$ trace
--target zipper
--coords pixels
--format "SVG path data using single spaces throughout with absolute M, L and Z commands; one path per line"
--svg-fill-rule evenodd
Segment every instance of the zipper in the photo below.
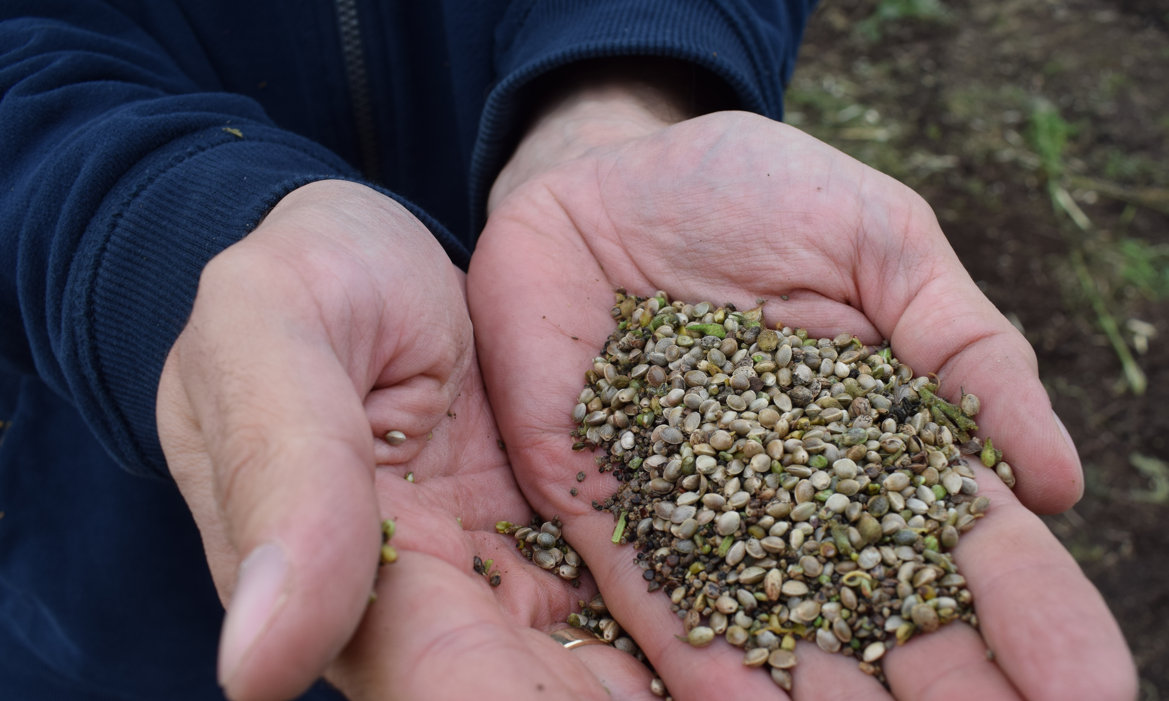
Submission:
M 376 182 L 380 179 L 380 164 L 378 142 L 373 112 L 372 96 L 367 71 L 356 0 L 335 0 L 342 55 L 353 114 L 362 171 L 365 177 Z

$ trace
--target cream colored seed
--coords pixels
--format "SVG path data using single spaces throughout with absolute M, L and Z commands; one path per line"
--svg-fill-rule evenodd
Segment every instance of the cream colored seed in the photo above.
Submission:
M 770 651 L 765 648 L 753 648 L 746 651 L 743 660 L 744 665 L 750 667 L 759 667 L 766 663 L 769 659 Z
M 783 669 L 791 669 L 795 667 L 797 663 L 797 659 L 795 653 L 785 649 L 781 648 L 774 651 L 766 658 L 769 665 L 774 668 Z
M 695 647 L 706 647 L 714 640 L 715 636 L 714 632 L 710 627 L 704 626 L 698 626 L 690 630 L 686 637 L 689 644 Z

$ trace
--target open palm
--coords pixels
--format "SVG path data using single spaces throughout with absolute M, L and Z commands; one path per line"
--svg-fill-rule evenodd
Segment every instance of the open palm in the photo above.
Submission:
M 649 698 L 649 670 L 616 648 L 590 647 L 569 652 L 548 636 L 594 590 L 588 581 L 579 589 L 522 557 L 511 537 L 497 533 L 494 526 L 500 518 L 526 524 L 533 514 L 516 486 L 477 372 L 473 370 L 455 402 L 415 457 L 403 464 L 379 468 L 376 480 L 378 503 L 397 526 L 392 541 L 399 560 L 381 568 L 376 586 L 376 596 L 351 643 L 327 675 L 354 699 L 404 698 L 463 699 L 485 694 L 491 698 L 603 699 L 616 690 L 624 698 Z M 472 566 L 475 557 L 491 563 L 489 575 L 499 575 L 496 587 Z
M 825 337 L 848 331 L 871 343 L 889 338 L 898 357 L 920 372 L 936 371 L 944 394 L 957 395 L 960 388 L 983 397 L 980 423 L 1017 468 L 1017 496 L 989 477 L 980 481 L 994 503 L 985 520 L 959 545 L 958 558 L 976 598 L 985 644 L 974 630 L 957 625 L 891 652 L 885 668 L 898 698 L 1067 698 L 1068 694 L 1120 699 L 1134 678 L 1122 639 L 1098 595 L 1048 531 L 1019 501 L 1040 512 L 1067 508 L 1078 498 L 1082 484 L 1077 457 L 1051 410 L 1027 342 L 979 292 L 945 241 L 930 209 L 910 190 L 804 134 L 758 116 L 724 113 L 693 119 L 633 140 L 599 148 L 534 176 L 498 199 L 471 263 L 467 292 L 488 393 L 511 453 L 516 478 L 531 504 L 542 514 L 562 517 L 566 535 L 587 560 L 611 609 L 634 635 L 678 699 L 705 698 L 735 689 L 734 697 L 781 698 L 767 676 L 743 671 L 740 652 L 727 645 L 699 651 L 673 637 L 681 629 L 664 596 L 646 594 L 630 552 L 608 545 L 613 520 L 590 505 L 616 491 L 615 479 L 596 474 L 590 455 L 569 452 L 572 408 L 584 373 L 613 327 L 609 311 L 617 286 L 644 295 L 663 288 L 674 298 L 750 307 L 765 299 L 764 317 Z M 883 692 L 848 661 L 811 649 L 796 672 L 796 697 L 821 698 L 854 692 L 876 698 Z M 575 498 L 568 492 L 580 470 L 590 475 Z M 996 652 L 996 663 L 986 660 L 987 645 Z
M 526 522 L 533 514 L 514 482 L 481 382 L 464 298 L 463 279 L 424 226 L 384 195 L 354 183 L 322 182 L 305 186 L 283 199 L 254 232 L 206 266 L 189 323 L 169 356 L 159 387 L 159 433 L 173 474 L 199 526 L 212 574 L 229 609 L 220 650 L 220 677 L 232 699 L 264 699 L 293 697 L 323 672 L 351 698 L 473 699 L 485 688 L 502 698 L 604 698 L 606 688 L 648 692 L 649 671 L 614 648 L 564 649 L 547 635 L 588 593 L 523 560 L 508 537 L 494 532 L 497 519 Z M 398 561 L 381 568 L 372 605 L 382 517 L 395 520 Z M 473 567 L 474 556 L 493 560 L 502 582 L 494 589 Z

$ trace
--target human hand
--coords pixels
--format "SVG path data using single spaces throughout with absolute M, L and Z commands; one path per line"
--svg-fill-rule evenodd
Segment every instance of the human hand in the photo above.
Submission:
M 590 455 L 568 452 L 572 407 L 582 376 L 613 326 L 608 312 L 616 286 L 644 295 L 663 288 L 674 298 L 751 308 L 762 297 L 766 322 L 801 326 L 817 337 L 849 332 L 870 343 L 889 338 L 898 357 L 920 371 L 935 370 L 945 394 L 964 389 L 983 398 L 979 422 L 1016 467 L 1018 490 L 1013 494 L 981 469 L 983 491 L 992 498 L 992 510 L 963 540 L 955 556 L 976 598 L 982 635 L 959 623 L 894 650 L 885 659 L 888 678 L 896 698 L 1124 698 L 1134 695 L 1135 673 L 1122 636 L 1100 597 L 1045 526 L 1019 503 L 1044 512 L 1067 508 L 1079 497 L 1082 483 L 1076 452 L 1053 415 L 1026 341 L 976 288 L 951 250 L 928 207 L 907 188 L 792 128 L 747 114 L 712 114 L 672 126 L 641 113 L 630 120 L 603 99 L 552 110 L 519 148 L 491 193 L 491 217 L 472 259 L 467 289 L 487 388 L 507 444 L 525 447 L 512 457 L 516 477 L 534 509 L 563 518 L 566 535 L 589 564 L 613 613 L 634 636 L 677 698 L 700 698 L 734 689 L 736 697 L 783 698 L 767 677 L 741 670 L 741 653 L 727 645 L 699 651 L 673 638 L 680 628 L 663 596 L 647 596 L 630 552 L 607 543 L 613 519 L 589 506 L 617 491 L 615 479 L 596 475 Z M 880 697 L 884 693 L 850 661 L 812 648 L 804 653 L 795 675 L 795 698 Z M 568 485 L 580 469 L 590 473 L 579 498 L 568 497 Z
M 604 644 L 568 650 L 548 635 L 596 591 L 586 574 L 578 588 L 529 562 L 517 550 L 513 537 L 495 532 L 497 519 L 527 524 L 534 515 L 519 493 L 502 449 L 477 370 L 416 461 L 378 471 L 376 486 L 379 501 L 398 526 L 391 542 L 398 552 L 396 563 L 381 568 L 375 598 L 351 642 L 326 675 L 352 699 L 588 699 L 649 699 L 650 671 L 632 656 Z M 483 574 L 471 571 L 475 555 L 490 564 Z M 406 468 L 413 470 L 413 482 L 403 479 Z M 500 579 L 496 587 L 487 582 L 496 574 Z
M 158 425 L 168 464 L 201 530 L 211 572 L 228 609 L 220 650 L 220 681 L 233 699 L 272 699 L 293 697 L 323 672 L 352 698 L 471 698 L 484 688 L 516 699 L 540 697 L 538 685 L 559 698 L 600 698 L 603 683 L 614 689 L 648 689 L 649 673 L 628 655 L 601 645 L 569 653 L 543 632 L 563 621 L 582 592 L 522 559 L 508 537 L 493 532 L 496 519 L 526 522 L 532 514 L 512 478 L 479 377 L 463 290 L 463 278 L 423 225 L 395 202 L 359 184 L 324 181 L 301 187 L 283 199 L 252 234 L 213 260 L 203 274 L 190 321 L 170 353 L 159 386 Z M 371 605 L 383 517 L 396 520 L 398 561 L 381 569 Z M 474 554 L 494 559 L 503 583 L 494 589 L 471 568 Z M 401 430 L 407 439 L 396 446 L 378 437 Z

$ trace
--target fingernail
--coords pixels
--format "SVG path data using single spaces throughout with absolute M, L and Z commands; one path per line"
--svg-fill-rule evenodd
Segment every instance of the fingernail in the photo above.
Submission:
M 282 546 L 270 541 L 257 547 L 241 563 L 237 576 L 237 583 L 229 605 L 221 636 L 218 663 L 218 677 L 221 686 L 227 686 L 241 663 L 265 629 L 285 597 L 287 563 Z
M 1053 417 L 1063 437 L 1067 444 L 1073 452 L 1078 452 L 1076 445 L 1066 427 L 1058 415 L 1053 411 Z

